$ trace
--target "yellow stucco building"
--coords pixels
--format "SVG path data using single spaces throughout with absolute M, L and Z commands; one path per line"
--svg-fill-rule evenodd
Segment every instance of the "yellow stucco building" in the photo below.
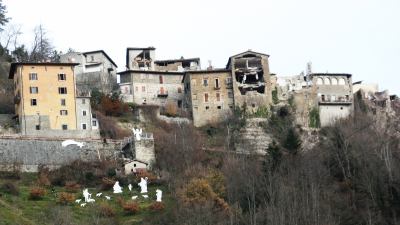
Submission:
M 18 120 L 21 133 L 27 135 L 32 134 L 48 136 L 50 132 L 59 130 L 65 132 L 78 129 L 77 124 L 76 93 L 74 73 L 74 66 L 79 65 L 76 63 L 12 63 L 9 74 L 9 78 L 14 80 L 15 95 L 15 112 Z

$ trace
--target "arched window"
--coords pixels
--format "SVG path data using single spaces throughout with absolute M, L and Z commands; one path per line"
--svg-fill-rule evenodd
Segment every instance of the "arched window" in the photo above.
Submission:
M 338 80 L 336 78 L 333 78 L 331 79 L 332 85 L 338 85 Z
M 324 77 L 324 84 L 327 85 L 331 85 L 331 83 L 330 79 L 326 77 L 325 79 Z
M 339 78 L 339 83 L 338 81 L 339 85 L 345 85 L 345 81 L 344 78 Z
M 317 79 L 317 85 L 323 85 L 323 79 L 319 77 Z

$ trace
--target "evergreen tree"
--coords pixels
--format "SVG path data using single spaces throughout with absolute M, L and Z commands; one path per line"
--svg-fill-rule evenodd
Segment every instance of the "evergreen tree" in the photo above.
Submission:
M 291 154 L 296 154 L 298 151 L 301 145 L 301 141 L 299 136 L 296 132 L 294 128 L 290 128 L 288 131 L 287 136 L 285 141 L 284 146 Z

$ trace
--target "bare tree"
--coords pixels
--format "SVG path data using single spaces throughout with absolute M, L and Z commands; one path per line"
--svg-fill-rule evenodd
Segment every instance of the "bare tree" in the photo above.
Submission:
M 47 35 L 47 31 L 45 29 L 41 24 L 34 29 L 34 41 L 32 47 L 32 49 L 30 55 L 30 61 L 37 62 L 41 62 L 45 61 L 50 60 L 54 54 L 54 48 L 50 40 Z

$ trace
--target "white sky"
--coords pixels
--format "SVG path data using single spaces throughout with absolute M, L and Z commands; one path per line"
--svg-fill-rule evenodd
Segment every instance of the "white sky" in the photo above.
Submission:
M 313 72 L 336 72 L 353 74 L 353 81 L 363 80 L 367 83 L 378 83 L 381 90 L 389 89 L 391 93 L 400 94 L 400 73 L 397 67 L 400 63 L 400 0 L 241 0 L 206 0 L 200 1 L 184 0 L 116 0 L 112 1 L 100 0 L 3 0 L 13 24 L 21 24 L 24 34 L 21 42 L 28 44 L 32 43 L 32 31 L 36 25 L 43 24 L 57 49 L 65 52 L 70 47 L 78 51 L 87 51 L 103 49 L 118 65 L 118 71 L 124 70 L 126 47 L 156 47 L 156 59 L 200 57 L 203 69 L 208 65 L 210 59 L 214 67 L 224 67 L 230 56 L 250 49 L 270 55 L 270 70 L 279 76 L 296 75 L 305 70 L 307 61 L 311 61 L 313 65 Z

